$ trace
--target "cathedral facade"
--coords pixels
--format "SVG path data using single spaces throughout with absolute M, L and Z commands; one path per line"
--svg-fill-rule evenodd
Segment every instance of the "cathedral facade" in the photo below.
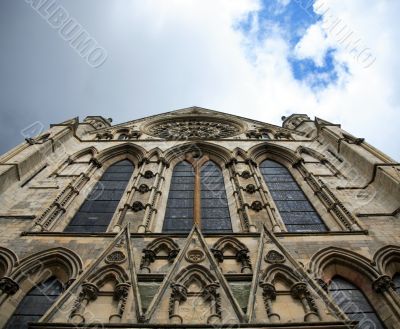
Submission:
M 323 329 L 358 328 L 363 329 L 400 328 L 400 223 L 400 165 L 364 141 L 343 130 L 340 125 L 302 114 L 283 117 L 282 127 L 202 108 L 192 107 L 115 125 L 103 117 L 91 116 L 81 121 L 77 118 L 51 125 L 48 130 L 16 147 L 0 158 L 0 328 L 213 328 L 239 327 L 248 328 L 314 328 Z

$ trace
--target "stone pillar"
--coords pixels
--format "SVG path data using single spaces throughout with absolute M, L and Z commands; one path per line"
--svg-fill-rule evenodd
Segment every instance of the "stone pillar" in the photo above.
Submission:
M 271 323 L 278 323 L 280 322 L 280 318 L 279 314 L 278 314 L 273 311 L 272 300 L 273 302 L 276 298 L 276 292 L 275 288 L 272 284 L 264 282 L 259 285 L 262 287 L 263 291 L 263 296 L 265 308 L 269 319 Z
M 213 324 L 220 323 L 222 318 L 221 305 L 220 296 L 217 290 L 219 288 L 219 284 L 217 283 L 212 283 L 207 285 L 204 289 L 202 293 L 203 296 L 206 301 L 210 300 L 211 306 L 210 311 L 211 313 L 207 320 L 207 324 Z
M 121 283 L 116 286 L 114 293 L 114 300 L 116 300 L 118 304 L 117 305 L 117 312 L 109 317 L 109 322 L 112 323 L 120 323 L 122 317 L 125 310 L 126 303 L 129 292 L 130 285 L 126 283 Z
M 309 322 L 320 321 L 318 314 L 318 311 L 314 301 L 308 289 L 306 284 L 302 282 L 299 282 L 294 284 L 291 288 L 291 293 L 293 297 L 293 298 L 298 299 L 301 301 L 305 314 L 304 319 L 305 322 Z
M 252 272 L 252 270 L 250 260 L 248 254 L 249 250 L 247 249 L 241 249 L 243 250 L 239 250 L 236 255 L 236 260 L 241 263 L 241 273 L 247 274 L 251 274 Z
M 187 290 L 185 286 L 178 284 L 172 283 L 171 285 L 172 291 L 170 299 L 169 308 L 169 318 L 171 323 L 174 324 L 182 324 L 183 322 L 183 318 L 178 314 L 180 302 L 188 300 L 187 299 Z
M 155 261 L 156 255 L 154 251 L 153 250 L 145 249 L 143 250 L 144 256 L 143 254 L 140 266 L 140 270 L 143 272 L 151 273 L 150 264 Z
M 98 287 L 90 283 L 82 283 L 82 289 L 79 295 L 76 300 L 71 313 L 69 321 L 71 323 L 78 324 L 85 323 L 84 313 L 87 306 L 89 302 L 93 301 L 97 298 L 98 292 Z

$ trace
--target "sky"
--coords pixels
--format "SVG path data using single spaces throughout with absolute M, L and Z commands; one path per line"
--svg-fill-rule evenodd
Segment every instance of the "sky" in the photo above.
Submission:
M 281 117 L 296 113 L 303 113 L 341 124 L 344 129 L 380 149 L 396 160 L 400 160 L 399 126 L 400 122 L 400 24 L 397 16 L 400 11 L 400 0 L 119 0 L 0 0 L 0 153 L 4 153 L 34 133 L 37 126 L 47 129 L 51 123 L 58 123 L 77 116 L 99 115 L 112 118 L 115 124 L 155 114 L 192 106 L 198 106 L 281 125 Z M 80 42 L 80 37 L 87 41 L 87 49 Z

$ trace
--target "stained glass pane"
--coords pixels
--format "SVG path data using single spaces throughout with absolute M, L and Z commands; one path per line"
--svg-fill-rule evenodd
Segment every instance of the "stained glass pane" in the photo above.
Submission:
M 360 329 L 384 329 L 385 327 L 378 317 L 375 311 L 363 293 L 354 285 L 341 277 L 337 276 L 332 279 L 329 289 L 331 296 L 337 304 L 346 314 L 350 320 L 359 321 L 357 328 Z
M 5 327 L 5 329 L 16 329 L 14 328 L 24 329 L 28 329 L 28 322 L 37 322 L 42 316 L 51 306 L 61 293 L 62 291 L 62 285 L 58 280 L 52 277 L 32 289 L 21 301 Z
M 221 169 L 216 164 L 211 161 L 207 161 L 201 168 L 201 214 L 202 230 L 205 232 L 232 232 L 231 220 L 230 217 L 227 198 L 225 188 L 223 175 Z
M 132 175 L 134 168 L 132 163 L 127 160 L 123 160 L 114 164 L 108 168 L 89 194 L 87 198 L 64 231 L 67 232 L 82 232 L 86 233 L 105 232 L 110 222 L 120 200 Z
M 193 205 L 195 177 L 192 165 L 185 161 L 184 161 L 177 164 L 174 169 L 172 176 L 171 184 L 168 199 L 163 229 L 164 232 L 189 232 L 193 225 Z
M 277 207 L 282 219 L 286 226 L 286 229 L 290 232 L 320 232 L 327 231 L 327 228 L 290 173 L 284 166 L 274 161 L 266 160 L 260 164 L 260 170 Z

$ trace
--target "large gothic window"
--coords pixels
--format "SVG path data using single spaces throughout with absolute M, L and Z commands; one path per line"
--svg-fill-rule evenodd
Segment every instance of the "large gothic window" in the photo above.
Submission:
M 231 221 L 228 206 L 228 202 L 226 194 L 223 175 L 221 169 L 216 164 L 211 161 L 207 161 L 201 168 L 201 218 L 202 230 L 206 232 L 218 231 L 221 232 L 232 232 Z
M 189 232 L 195 222 L 205 232 L 232 232 L 231 222 L 223 175 L 221 170 L 213 161 L 203 161 L 199 160 L 192 164 L 186 161 L 182 161 L 175 166 L 172 177 L 170 190 L 168 198 L 163 230 L 165 232 Z
M 173 173 L 168 199 L 163 230 L 167 232 L 171 231 L 176 232 L 187 232 L 192 228 L 194 216 L 194 194 L 195 176 L 193 166 L 185 161 L 182 161 L 175 166 Z
M 65 229 L 65 232 L 86 232 L 90 233 L 97 232 L 105 232 L 111 220 L 119 202 L 133 173 L 134 165 L 128 160 L 123 160 L 112 165 L 107 169 L 101 178 L 96 184 L 88 196 L 83 204 Z
M 290 173 L 283 165 L 271 160 L 265 160 L 260 164 L 260 169 L 271 195 L 274 200 L 286 228 L 290 232 L 327 231 L 327 228 Z
M 5 329 L 16 329 L 14 328 L 24 329 L 28 329 L 28 322 L 37 322 L 51 306 L 61 293 L 62 291 L 62 285 L 56 278 L 52 277 L 31 289 L 27 295 L 23 298 L 5 327 Z
M 372 328 L 377 329 L 381 329 L 385 328 L 384 326 L 378 317 L 375 311 L 362 292 L 355 286 L 341 277 L 335 276 L 332 280 L 329 288 L 331 296 L 337 304 L 352 321 L 359 321 L 358 329 L 368 329 Z

